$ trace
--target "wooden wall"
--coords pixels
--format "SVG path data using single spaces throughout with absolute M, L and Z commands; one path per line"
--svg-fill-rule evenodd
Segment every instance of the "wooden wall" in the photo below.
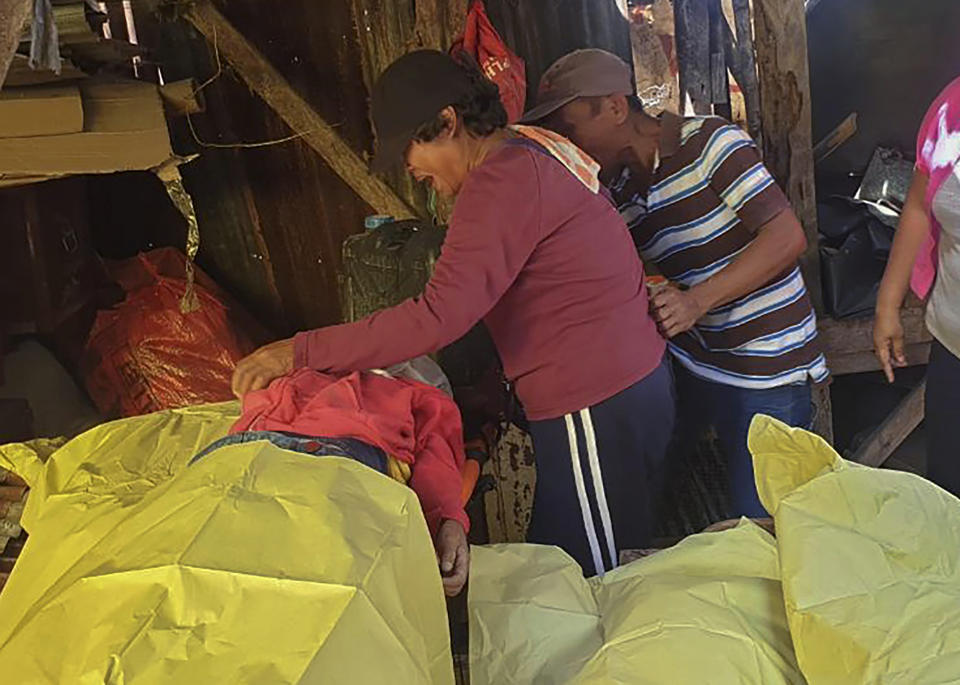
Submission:
M 373 211 L 301 140 L 263 146 L 248 145 L 295 135 L 258 97 L 248 91 L 224 61 L 218 70 L 216 48 L 181 19 L 161 21 L 146 11 L 137 16 L 139 36 L 167 81 L 193 76 L 200 80 L 214 79 L 203 91 L 208 111 L 192 118 L 197 138 L 205 143 L 220 146 L 242 143 L 242 147 L 213 147 L 199 144 L 185 121 L 172 122 L 175 149 L 180 154 L 200 153 L 200 158 L 181 169 L 195 202 L 201 231 L 200 265 L 279 334 L 339 322 L 338 276 L 342 239 L 363 229 L 363 218 Z M 358 0 L 290 0 L 280 3 L 257 0 L 216 0 L 215 5 L 356 152 L 366 157 L 372 150 L 373 139 L 368 110 L 369 85 L 389 63 L 409 49 L 449 44 L 461 30 L 467 0 L 397 0 L 387 3 Z M 137 219 L 139 207 L 151 206 L 149 181 L 116 177 L 98 181 L 97 195 L 116 205 L 101 213 L 106 233 L 131 230 L 137 235 L 123 245 L 181 244 L 183 231 L 174 218 L 158 231 L 154 217 Z M 390 181 L 414 206 L 425 207 L 425 195 L 398 174 Z
M 281 333 L 340 321 L 337 282 L 341 241 L 361 229 L 369 209 L 301 140 L 260 147 L 221 149 L 198 146 L 187 126 L 178 127 L 175 145 L 179 152 L 200 151 L 201 157 L 183 169 L 186 184 L 196 202 L 201 230 L 201 262 L 219 282 L 243 299 Z M 372 144 L 360 55 L 348 0 L 289 0 L 281 5 L 255 0 L 232 0 L 217 4 L 226 15 L 354 149 L 367 152 Z M 193 118 L 199 139 L 215 144 L 252 143 L 281 139 L 293 134 L 259 98 L 249 92 L 223 63 L 223 73 L 205 90 L 207 113 Z M 157 25 L 153 43 L 166 80 L 194 75 L 203 80 L 216 74 L 215 48 L 182 22 Z
M 200 265 L 278 334 L 339 322 L 338 276 L 342 239 L 362 229 L 364 217 L 372 211 L 306 144 L 297 140 L 261 147 L 211 147 L 197 143 L 185 120 L 172 122 L 175 151 L 182 154 L 200 153 L 200 158 L 181 169 L 195 202 L 201 231 Z M 286 0 L 282 3 L 259 0 L 214 0 L 221 12 L 360 155 L 370 154 L 374 143 L 368 112 L 369 88 L 378 74 L 402 53 L 421 47 L 446 47 L 461 33 L 468 0 Z M 196 134 L 204 143 L 225 146 L 263 142 L 290 136 L 293 132 L 223 64 L 218 68 L 215 47 L 181 19 L 161 21 L 145 10 L 137 14 L 138 37 L 152 52 L 142 72 L 150 76 L 156 64 L 167 82 L 191 76 L 213 82 L 203 90 L 208 111 L 192 118 Z M 594 6 L 581 0 L 566 0 L 553 10 L 532 2 L 507 3 L 491 0 L 487 4 L 509 43 L 526 59 L 532 88 L 550 61 L 576 47 L 598 46 L 630 56 L 628 27 L 612 0 Z M 125 236 L 111 246 L 120 253 L 159 244 L 182 245 L 183 228 L 175 214 L 166 216 L 151 193 L 161 192 L 152 179 L 114 177 L 95 180 L 100 235 Z M 399 173 L 387 181 L 412 205 L 425 214 L 425 196 Z

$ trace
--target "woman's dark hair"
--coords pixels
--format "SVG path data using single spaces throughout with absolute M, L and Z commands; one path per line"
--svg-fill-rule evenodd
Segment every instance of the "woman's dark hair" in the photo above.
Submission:
M 470 79 L 472 86 L 468 94 L 452 105 L 469 133 L 478 137 L 485 137 L 506 126 L 508 122 L 507 114 L 501 100 L 498 86 L 484 76 L 476 62 L 467 53 L 459 53 L 455 58 L 460 67 Z M 433 120 L 420 126 L 414 134 L 413 139 L 420 142 L 429 142 L 437 138 L 447 127 L 447 121 L 438 114 Z

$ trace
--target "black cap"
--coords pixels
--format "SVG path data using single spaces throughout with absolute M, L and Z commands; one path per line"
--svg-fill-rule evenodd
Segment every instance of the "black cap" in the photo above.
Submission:
M 404 55 L 388 67 L 378 79 L 374 87 L 371 102 L 372 116 L 378 143 L 372 165 L 375 171 L 382 171 L 403 161 L 403 156 L 418 128 L 431 121 L 445 108 L 459 101 L 471 91 L 473 83 L 467 71 L 446 53 L 430 50 L 421 50 Z

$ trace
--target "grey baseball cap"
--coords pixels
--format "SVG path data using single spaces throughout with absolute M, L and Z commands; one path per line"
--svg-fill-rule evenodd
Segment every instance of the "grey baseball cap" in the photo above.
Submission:
M 535 107 L 526 113 L 521 119 L 522 123 L 537 123 L 577 98 L 614 95 L 630 95 L 635 93 L 634 79 L 630 68 L 620 57 L 600 49 L 581 49 L 565 55 L 551 65 L 540 80 Z

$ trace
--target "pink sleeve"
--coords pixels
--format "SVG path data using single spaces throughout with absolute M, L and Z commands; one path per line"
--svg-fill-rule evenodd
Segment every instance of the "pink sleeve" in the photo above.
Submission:
M 462 426 L 459 411 L 451 399 L 436 389 L 424 387 L 423 391 L 416 395 L 413 411 L 417 438 L 416 460 L 413 465 L 410 486 L 418 496 L 431 534 L 434 538 L 444 520 L 454 520 L 460 522 L 466 532 L 470 530 L 469 519 L 461 503 L 462 470 L 465 460 Z
M 300 333 L 295 338 L 295 365 L 330 372 L 343 372 L 384 367 L 433 352 L 457 340 L 488 313 L 515 280 L 540 239 L 540 202 L 537 169 L 529 151 L 501 151 L 496 159 L 485 164 L 471 174 L 458 198 L 451 225 L 433 274 L 422 297 L 411 299 L 357 322 Z
M 921 299 L 925 299 L 929 294 L 935 282 L 938 263 L 938 253 L 939 227 L 931 212 L 933 200 L 942 180 L 941 176 L 935 168 L 932 159 L 938 139 L 942 108 L 948 105 L 956 111 L 960 111 L 960 77 L 951 83 L 937 98 L 932 104 L 924 118 L 917 137 L 916 158 L 916 170 L 931 177 L 924 203 L 931 220 L 931 233 L 926 239 L 918 254 L 911 276 L 910 286 L 912 291 Z
M 932 162 L 931 157 L 937 137 L 940 111 L 944 105 L 960 105 L 960 77 L 948 85 L 939 95 L 929 108 L 923 119 L 918 135 L 916 145 L 916 168 L 929 176 L 932 171 Z

